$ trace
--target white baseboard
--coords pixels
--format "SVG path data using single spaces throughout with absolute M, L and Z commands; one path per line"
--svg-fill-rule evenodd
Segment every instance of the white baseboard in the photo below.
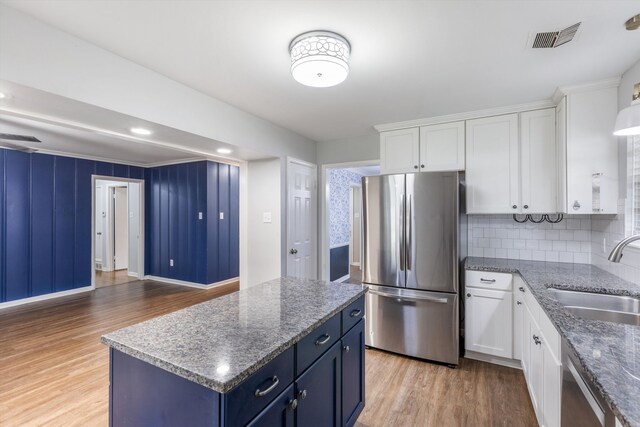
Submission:
M 33 297 L 25 298 L 17 300 L 0 303 L 0 310 L 8 308 L 36 302 L 48 300 L 81 293 L 95 290 L 94 286 L 87 286 L 85 287 L 79 288 L 63 291 L 46 294 Z
M 476 360 L 499 365 L 522 370 L 521 361 L 514 359 L 510 359 L 492 355 L 489 355 L 472 351 L 466 350 L 464 357 L 470 359 Z
M 239 281 L 239 277 L 237 277 L 209 284 L 202 284 L 191 282 L 161 277 L 157 276 L 148 275 L 144 276 L 144 280 L 151 280 L 164 283 L 184 286 L 196 288 L 201 289 L 209 289 Z
M 352 266 L 359 267 L 360 267 L 360 262 L 352 262 L 350 265 Z
M 131 277 L 139 278 L 138 277 L 138 273 L 129 271 L 127 275 Z
M 350 274 L 348 274 L 336 280 L 335 281 L 335 282 L 339 282 L 341 283 L 349 279 L 350 278 Z

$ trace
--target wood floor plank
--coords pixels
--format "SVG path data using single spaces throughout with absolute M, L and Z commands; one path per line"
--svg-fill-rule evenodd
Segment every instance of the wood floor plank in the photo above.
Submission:
M 0 426 L 106 426 L 108 422 L 108 349 L 98 341 L 104 333 L 155 317 L 237 290 L 237 283 L 209 290 L 192 289 L 149 281 L 137 281 L 100 288 L 93 292 L 7 309 L 0 311 Z M 536 422 L 522 373 L 517 370 L 464 359 L 458 370 L 376 350 L 366 350 L 366 406 L 358 422 L 358 427 L 402 426 L 535 426 Z

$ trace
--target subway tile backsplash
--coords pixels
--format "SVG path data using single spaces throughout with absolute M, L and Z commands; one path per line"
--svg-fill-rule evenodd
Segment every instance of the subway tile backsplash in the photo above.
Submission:
M 546 222 L 538 224 L 530 222 L 518 223 L 514 220 L 512 215 L 468 215 L 468 255 L 480 257 L 575 263 L 591 263 L 591 236 L 592 220 L 590 216 L 565 215 L 561 222 L 554 224 Z

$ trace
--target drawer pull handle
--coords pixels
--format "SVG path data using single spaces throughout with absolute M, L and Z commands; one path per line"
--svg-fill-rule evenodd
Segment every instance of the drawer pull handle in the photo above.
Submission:
M 255 396 L 258 397 L 262 397 L 266 395 L 275 389 L 279 383 L 279 380 L 277 376 L 273 376 L 272 381 L 273 382 L 271 386 L 270 386 L 266 389 L 262 391 L 258 388 L 255 392 Z
M 315 341 L 315 345 L 318 346 L 320 346 L 326 344 L 331 338 L 331 336 L 327 334 L 324 334 L 322 339 L 318 339 Z
M 496 279 L 488 279 L 480 278 L 481 282 L 486 283 L 495 283 L 496 281 Z
M 525 291 L 524 287 L 520 286 L 522 287 L 519 287 L 519 290 L 524 293 Z
M 354 309 L 356 310 L 351 311 L 350 316 L 353 317 L 358 317 L 363 312 L 359 309 Z

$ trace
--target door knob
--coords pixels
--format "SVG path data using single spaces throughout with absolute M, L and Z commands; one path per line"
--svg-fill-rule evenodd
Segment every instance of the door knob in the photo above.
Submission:
M 290 254 L 294 255 L 298 253 L 298 250 L 294 248 L 293 248 L 290 250 Z
M 469 298 L 472 296 L 471 293 L 467 293 L 466 296 Z

